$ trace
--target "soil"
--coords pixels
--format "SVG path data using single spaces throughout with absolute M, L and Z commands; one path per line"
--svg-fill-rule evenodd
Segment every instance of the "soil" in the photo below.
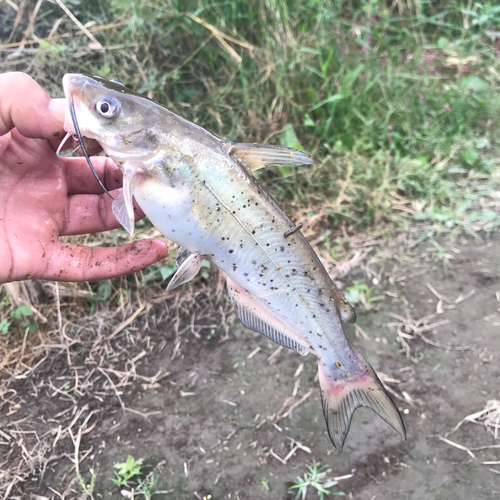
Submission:
M 10 381 L 0 401 L 0 470 L 11 471 L 8 499 L 86 498 L 76 477 L 75 462 L 86 483 L 90 483 L 90 470 L 95 471 L 94 498 L 125 499 L 113 481 L 116 463 L 125 462 L 128 455 L 144 459 L 144 467 L 158 478 L 152 499 L 293 499 L 296 495 L 286 492 L 315 460 L 327 466 L 327 478 L 348 476 L 331 489 L 358 500 L 391 499 L 500 499 L 500 465 L 482 463 L 500 461 L 500 449 L 491 447 L 468 452 L 440 439 L 444 438 L 469 449 L 500 444 L 485 426 L 465 423 L 449 434 L 463 418 L 484 408 L 488 400 L 500 400 L 500 237 L 496 235 L 477 240 L 472 237 L 409 248 L 402 240 L 389 252 L 376 251 L 349 279 L 370 284 L 369 310 L 357 305 L 359 329 L 347 328 L 353 343 L 382 375 L 406 421 L 408 439 L 403 443 L 395 431 L 368 409 L 357 409 L 343 453 L 338 454 L 329 442 L 321 409 L 315 356 L 300 357 L 249 331 L 236 322 L 224 294 L 196 291 L 184 301 L 181 295 L 142 304 L 132 322 L 110 310 L 109 317 L 72 322 L 62 333 L 53 335 L 48 354 L 36 369 Z M 310 485 L 306 499 L 319 498 Z M 300 447 L 287 457 L 298 441 Z

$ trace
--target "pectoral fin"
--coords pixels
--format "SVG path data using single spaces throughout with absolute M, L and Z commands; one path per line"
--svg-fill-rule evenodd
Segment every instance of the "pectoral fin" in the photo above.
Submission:
M 231 143 L 227 142 L 226 146 L 228 153 L 233 159 L 242 163 L 252 171 L 268 166 L 285 165 L 303 165 L 314 164 L 315 162 L 309 154 L 297 149 L 271 145 L 251 143 Z
M 134 223 L 133 192 L 134 191 L 137 179 L 136 175 L 137 169 L 125 166 L 123 169 L 123 192 L 112 202 L 112 210 L 119 223 L 132 235 L 134 230 Z
M 227 282 L 228 291 L 233 305 L 237 315 L 244 326 L 266 336 L 275 342 L 283 346 L 293 350 L 302 355 L 308 354 L 309 350 L 309 343 L 301 336 L 282 321 L 273 315 L 263 306 L 252 298 L 249 293 L 232 279 L 228 277 Z
M 202 266 L 204 256 L 196 252 L 191 254 L 186 258 L 183 261 L 178 270 L 173 277 L 169 283 L 166 290 L 167 293 L 173 290 L 179 286 L 189 281 L 195 277 L 199 271 Z

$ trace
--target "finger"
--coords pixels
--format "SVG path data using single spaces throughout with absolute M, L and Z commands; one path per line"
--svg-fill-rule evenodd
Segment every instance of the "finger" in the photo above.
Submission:
M 64 136 L 63 122 L 51 113 L 51 106 L 52 100 L 40 86 L 28 75 L 20 72 L 14 72 L 0 75 L 0 127 L 0 136 L 5 134 L 15 127 L 26 137 L 33 138 L 52 139 Z
M 112 208 L 112 204 L 113 200 L 108 196 L 104 195 L 76 195 L 69 197 L 64 224 L 59 231 L 61 236 L 75 235 L 101 232 L 122 227 L 113 213 Z M 134 202 L 134 210 L 135 220 L 137 221 L 143 218 L 144 214 L 137 204 Z M 116 197 L 121 193 L 117 190 L 111 192 L 112 196 Z
M 144 239 L 120 247 L 102 248 L 92 248 L 74 244 L 60 243 L 54 244 L 51 258 L 46 268 L 36 277 L 40 278 L 61 281 L 92 281 L 112 278 L 137 271 L 168 256 L 168 248 L 163 241 L 156 239 Z
M 104 191 L 95 178 L 85 158 L 67 158 L 63 160 L 66 171 L 66 180 L 68 188 L 68 194 L 72 195 L 77 194 L 100 194 Z M 123 176 L 121 171 L 108 157 L 92 157 L 91 160 L 95 170 L 100 180 L 109 191 L 122 187 L 122 182 Z

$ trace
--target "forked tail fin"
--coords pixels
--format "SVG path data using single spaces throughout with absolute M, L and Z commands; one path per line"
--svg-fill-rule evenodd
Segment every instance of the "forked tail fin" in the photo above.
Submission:
M 406 430 L 401 415 L 381 383 L 371 366 L 366 362 L 366 370 L 349 378 L 336 379 L 328 373 L 328 367 L 318 360 L 319 377 L 323 409 L 329 436 L 336 449 L 341 452 L 350 427 L 352 416 L 357 407 L 369 407 L 401 434 L 402 439 L 406 440 Z

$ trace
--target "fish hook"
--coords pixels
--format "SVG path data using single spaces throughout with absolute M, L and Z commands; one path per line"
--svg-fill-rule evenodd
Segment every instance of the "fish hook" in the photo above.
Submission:
M 90 168 L 94 176 L 107 195 L 112 199 L 115 199 L 109 192 L 103 184 L 97 174 L 92 164 L 89 156 L 86 150 L 80 130 L 78 124 L 73 99 L 70 99 L 69 106 L 71 116 L 76 134 L 85 157 Z

